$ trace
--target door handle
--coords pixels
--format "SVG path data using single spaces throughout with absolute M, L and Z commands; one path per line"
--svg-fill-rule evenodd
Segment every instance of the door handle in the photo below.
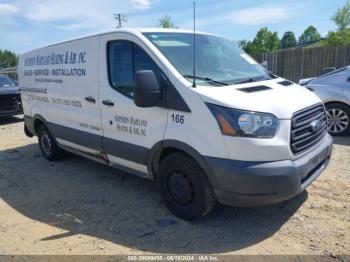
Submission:
M 96 103 L 96 100 L 91 96 L 87 96 L 89 97 L 85 97 L 85 100 L 88 102 L 92 103 Z
M 114 103 L 110 100 L 103 100 L 102 103 L 103 104 L 107 106 L 114 106 Z

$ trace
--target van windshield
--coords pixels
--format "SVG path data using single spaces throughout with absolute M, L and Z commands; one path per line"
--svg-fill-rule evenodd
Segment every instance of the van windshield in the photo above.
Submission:
M 196 75 L 197 81 L 204 85 L 210 85 L 214 86 L 259 81 L 271 78 L 268 72 L 253 59 L 232 42 L 223 38 L 215 36 L 202 34 L 196 34 Z M 188 81 L 192 81 L 193 77 L 193 34 L 189 33 L 143 33 L 163 54 L 169 61 Z

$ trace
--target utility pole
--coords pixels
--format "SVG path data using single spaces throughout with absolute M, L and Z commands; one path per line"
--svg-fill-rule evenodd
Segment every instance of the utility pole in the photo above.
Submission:
M 114 18 L 117 20 L 117 24 L 116 28 L 121 28 L 123 23 L 127 23 L 127 16 L 124 14 L 123 14 L 117 13 L 119 14 L 114 14 Z

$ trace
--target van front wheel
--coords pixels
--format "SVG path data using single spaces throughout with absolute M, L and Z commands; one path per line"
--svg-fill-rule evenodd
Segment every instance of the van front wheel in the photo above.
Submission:
M 38 129 L 38 138 L 39 146 L 44 157 L 49 160 L 52 161 L 58 160 L 62 158 L 64 154 L 64 151 L 60 148 L 58 147 L 56 142 L 45 125 L 40 125 Z
M 216 201 L 213 190 L 208 179 L 201 169 L 193 159 L 181 153 L 174 153 L 165 157 L 160 164 L 157 180 L 161 195 L 163 201 L 169 210 L 177 216 L 186 220 L 193 220 L 201 218 L 210 212 L 215 205 Z

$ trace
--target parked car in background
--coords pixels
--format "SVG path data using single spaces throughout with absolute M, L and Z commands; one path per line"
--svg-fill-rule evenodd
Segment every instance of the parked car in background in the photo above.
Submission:
M 339 136 L 346 135 L 350 134 L 350 65 L 331 72 L 316 78 L 303 79 L 298 83 L 305 86 L 310 90 L 315 93 L 321 98 L 325 105 L 327 110 L 328 126 L 328 130 L 330 134 Z
M 19 114 L 23 113 L 22 106 L 19 89 L 17 85 L 12 79 L 5 75 L 0 75 L 0 117 L 5 117 Z

